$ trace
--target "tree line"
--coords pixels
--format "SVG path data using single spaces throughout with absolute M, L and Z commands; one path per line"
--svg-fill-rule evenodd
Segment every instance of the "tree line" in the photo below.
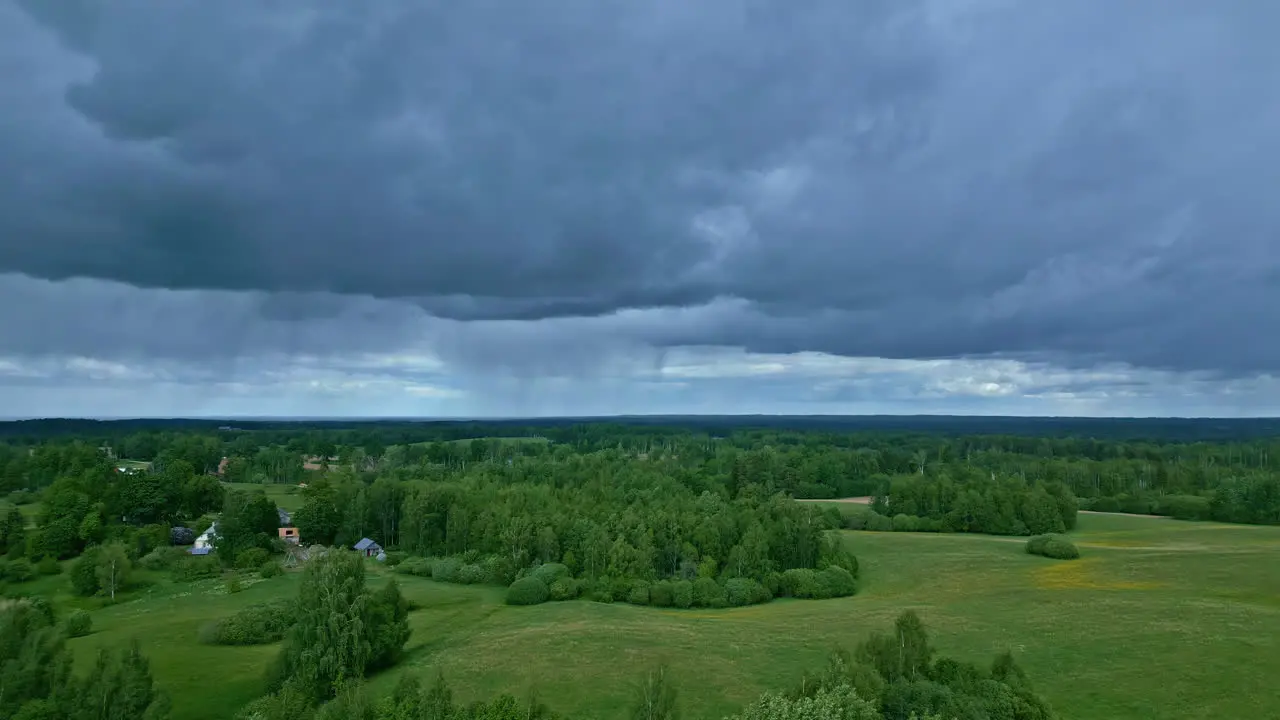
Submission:
M 729 473 L 730 492 L 749 484 L 806 499 L 883 494 L 899 476 L 935 473 L 1021 479 L 1028 483 L 1061 483 L 1088 506 L 1235 522 L 1280 523 L 1280 442 L 1273 436 L 1243 440 L 1159 439 L 1108 436 L 1106 424 L 1096 426 L 1099 436 L 1048 437 L 1031 435 L 888 431 L 834 432 L 825 427 L 809 430 L 688 422 L 683 426 L 612 423 L 392 423 L 316 424 L 252 423 L 254 429 L 165 426 L 141 429 L 136 425 L 89 425 L 99 433 L 19 436 L 0 444 L 0 490 L 11 492 L 38 491 L 62 477 L 78 475 L 95 464 L 105 448 L 113 456 L 152 463 L 155 472 L 165 472 L 173 462 L 199 476 L 216 471 L 225 456 L 224 479 L 243 482 L 292 483 L 307 481 L 320 467 L 351 467 L 362 473 L 407 468 L 430 472 L 510 459 L 614 451 L 631 458 L 665 459 L 693 472 L 706 465 L 717 473 Z M 503 442 L 498 436 L 537 438 L 546 442 Z

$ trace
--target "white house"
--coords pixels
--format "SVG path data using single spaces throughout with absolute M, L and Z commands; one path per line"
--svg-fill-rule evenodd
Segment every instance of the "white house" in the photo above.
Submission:
M 212 525 L 196 538 L 193 545 L 193 549 L 213 548 L 213 541 L 217 538 L 216 529 L 217 525 L 216 520 Z

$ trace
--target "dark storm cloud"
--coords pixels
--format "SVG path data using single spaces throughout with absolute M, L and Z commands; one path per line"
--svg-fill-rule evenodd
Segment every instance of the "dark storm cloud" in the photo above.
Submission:
M 198 355 L 206 342 L 247 353 L 257 344 L 291 348 L 394 347 L 419 330 L 416 316 L 364 296 L 404 298 L 439 316 L 471 320 L 603 316 L 595 325 L 565 319 L 478 336 L 448 325 L 436 339 L 463 359 L 544 368 L 643 340 L 656 346 L 717 343 L 759 349 L 925 358 L 994 353 L 1242 371 L 1280 367 L 1280 344 L 1259 331 L 1280 321 L 1280 207 L 1271 196 L 1280 183 L 1279 51 L 1271 36 L 1280 14 L 1274 2 L 1162 0 L 1048 2 L 887 0 L 564 2 L 554 6 L 491 2 L 49 2 L 0 0 L 0 56 L 6 112 L 0 135 L 0 202 L 0 270 L 53 279 L 90 276 L 150 287 L 258 291 L 248 296 L 219 295 L 233 310 L 189 307 L 202 331 L 171 340 Z M 656 310 L 640 322 L 615 310 L 696 306 L 718 297 L 741 299 L 675 324 Z M 53 348 L 58 330 L 31 325 L 23 336 Z M 251 314 L 272 332 L 237 330 Z M 601 333 L 574 346 L 573 332 Z M 316 327 L 345 330 L 311 338 Z

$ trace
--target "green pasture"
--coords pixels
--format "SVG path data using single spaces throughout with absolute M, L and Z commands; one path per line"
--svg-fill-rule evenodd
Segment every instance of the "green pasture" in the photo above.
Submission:
M 251 491 L 260 490 L 279 507 L 289 512 L 296 511 L 304 504 L 303 489 L 294 484 L 284 483 L 236 483 L 224 482 L 223 485 L 229 490 L 234 489 Z
M 498 441 L 506 443 L 519 443 L 542 444 L 550 442 L 548 438 L 543 437 L 525 436 L 513 436 L 509 437 L 493 436 L 495 437 L 475 438 L 444 441 L 444 444 L 469 444 L 476 439 L 480 439 L 486 441 Z M 411 446 L 420 447 L 428 447 L 435 444 L 435 441 L 425 441 L 408 444 Z
M 1280 711 L 1274 680 L 1280 671 L 1280 529 L 1121 516 L 1081 515 L 1076 539 L 1083 558 L 1065 563 L 1025 554 L 1021 540 L 986 536 L 849 532 L 846 539 L 862 563 L 862 591 L 856 597 L 822 601 L 783 601 L 740 609 L 679 611 L 578 601 L 527 607 L 505 607 L 501 588 L 453 586 L 397 575 L 406 594 L 424 607 L 411 615 L 413 630 L 404 664 L 372 680 L 375 692 L 387 692 L 400 672 L 444 673 L 461 701 L 507 692 L 522 695 L 530 691 L 561 712 L 606 720 L 627 717 L 633 685 L 647 668 L 664 661 L 675 673 L 686 718 L 721 718 L 768 689 L 785 688 L 806 670 L 819 668 L 834 645 L 852 646 L 872 630 L 886 628 L 903 608 L 918 610 L 943 654 L 984 662 L 1009 647 L 1040 689 L 1068 720 L 1178 720 L 1276 717 Z M 228 596 L 219 581 L 175 585 L 160 575 L 121 603 L 93 611 L 95 633 L 69 642 L 83 670 L 99 647 L 138 638 L 151 660 L 156 679 L 173 697 L 176 718 L 223 720 L 261 691 L 260 676 L 276 647 L 208 647 L 195 642 L 200 625 L 246 605 L 296 593 L 298 576 L 289 573 Z M 51 589 L 68 585 L 64 575 L 35 581 Z M 379 583 L 386 571 L 377 567 L 370 580 Z

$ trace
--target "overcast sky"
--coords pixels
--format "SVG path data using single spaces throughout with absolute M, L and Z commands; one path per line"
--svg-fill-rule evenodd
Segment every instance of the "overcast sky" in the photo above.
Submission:
M 1064 415 L 1280 415 L 1280 42 L 1280 3 L 1263 0 L 566 0 L 544 3 L 486 0 L 223 0 L 0 0 L 0 416 L 294 415 L 435 416 L 673 413 L 930 413 Z

